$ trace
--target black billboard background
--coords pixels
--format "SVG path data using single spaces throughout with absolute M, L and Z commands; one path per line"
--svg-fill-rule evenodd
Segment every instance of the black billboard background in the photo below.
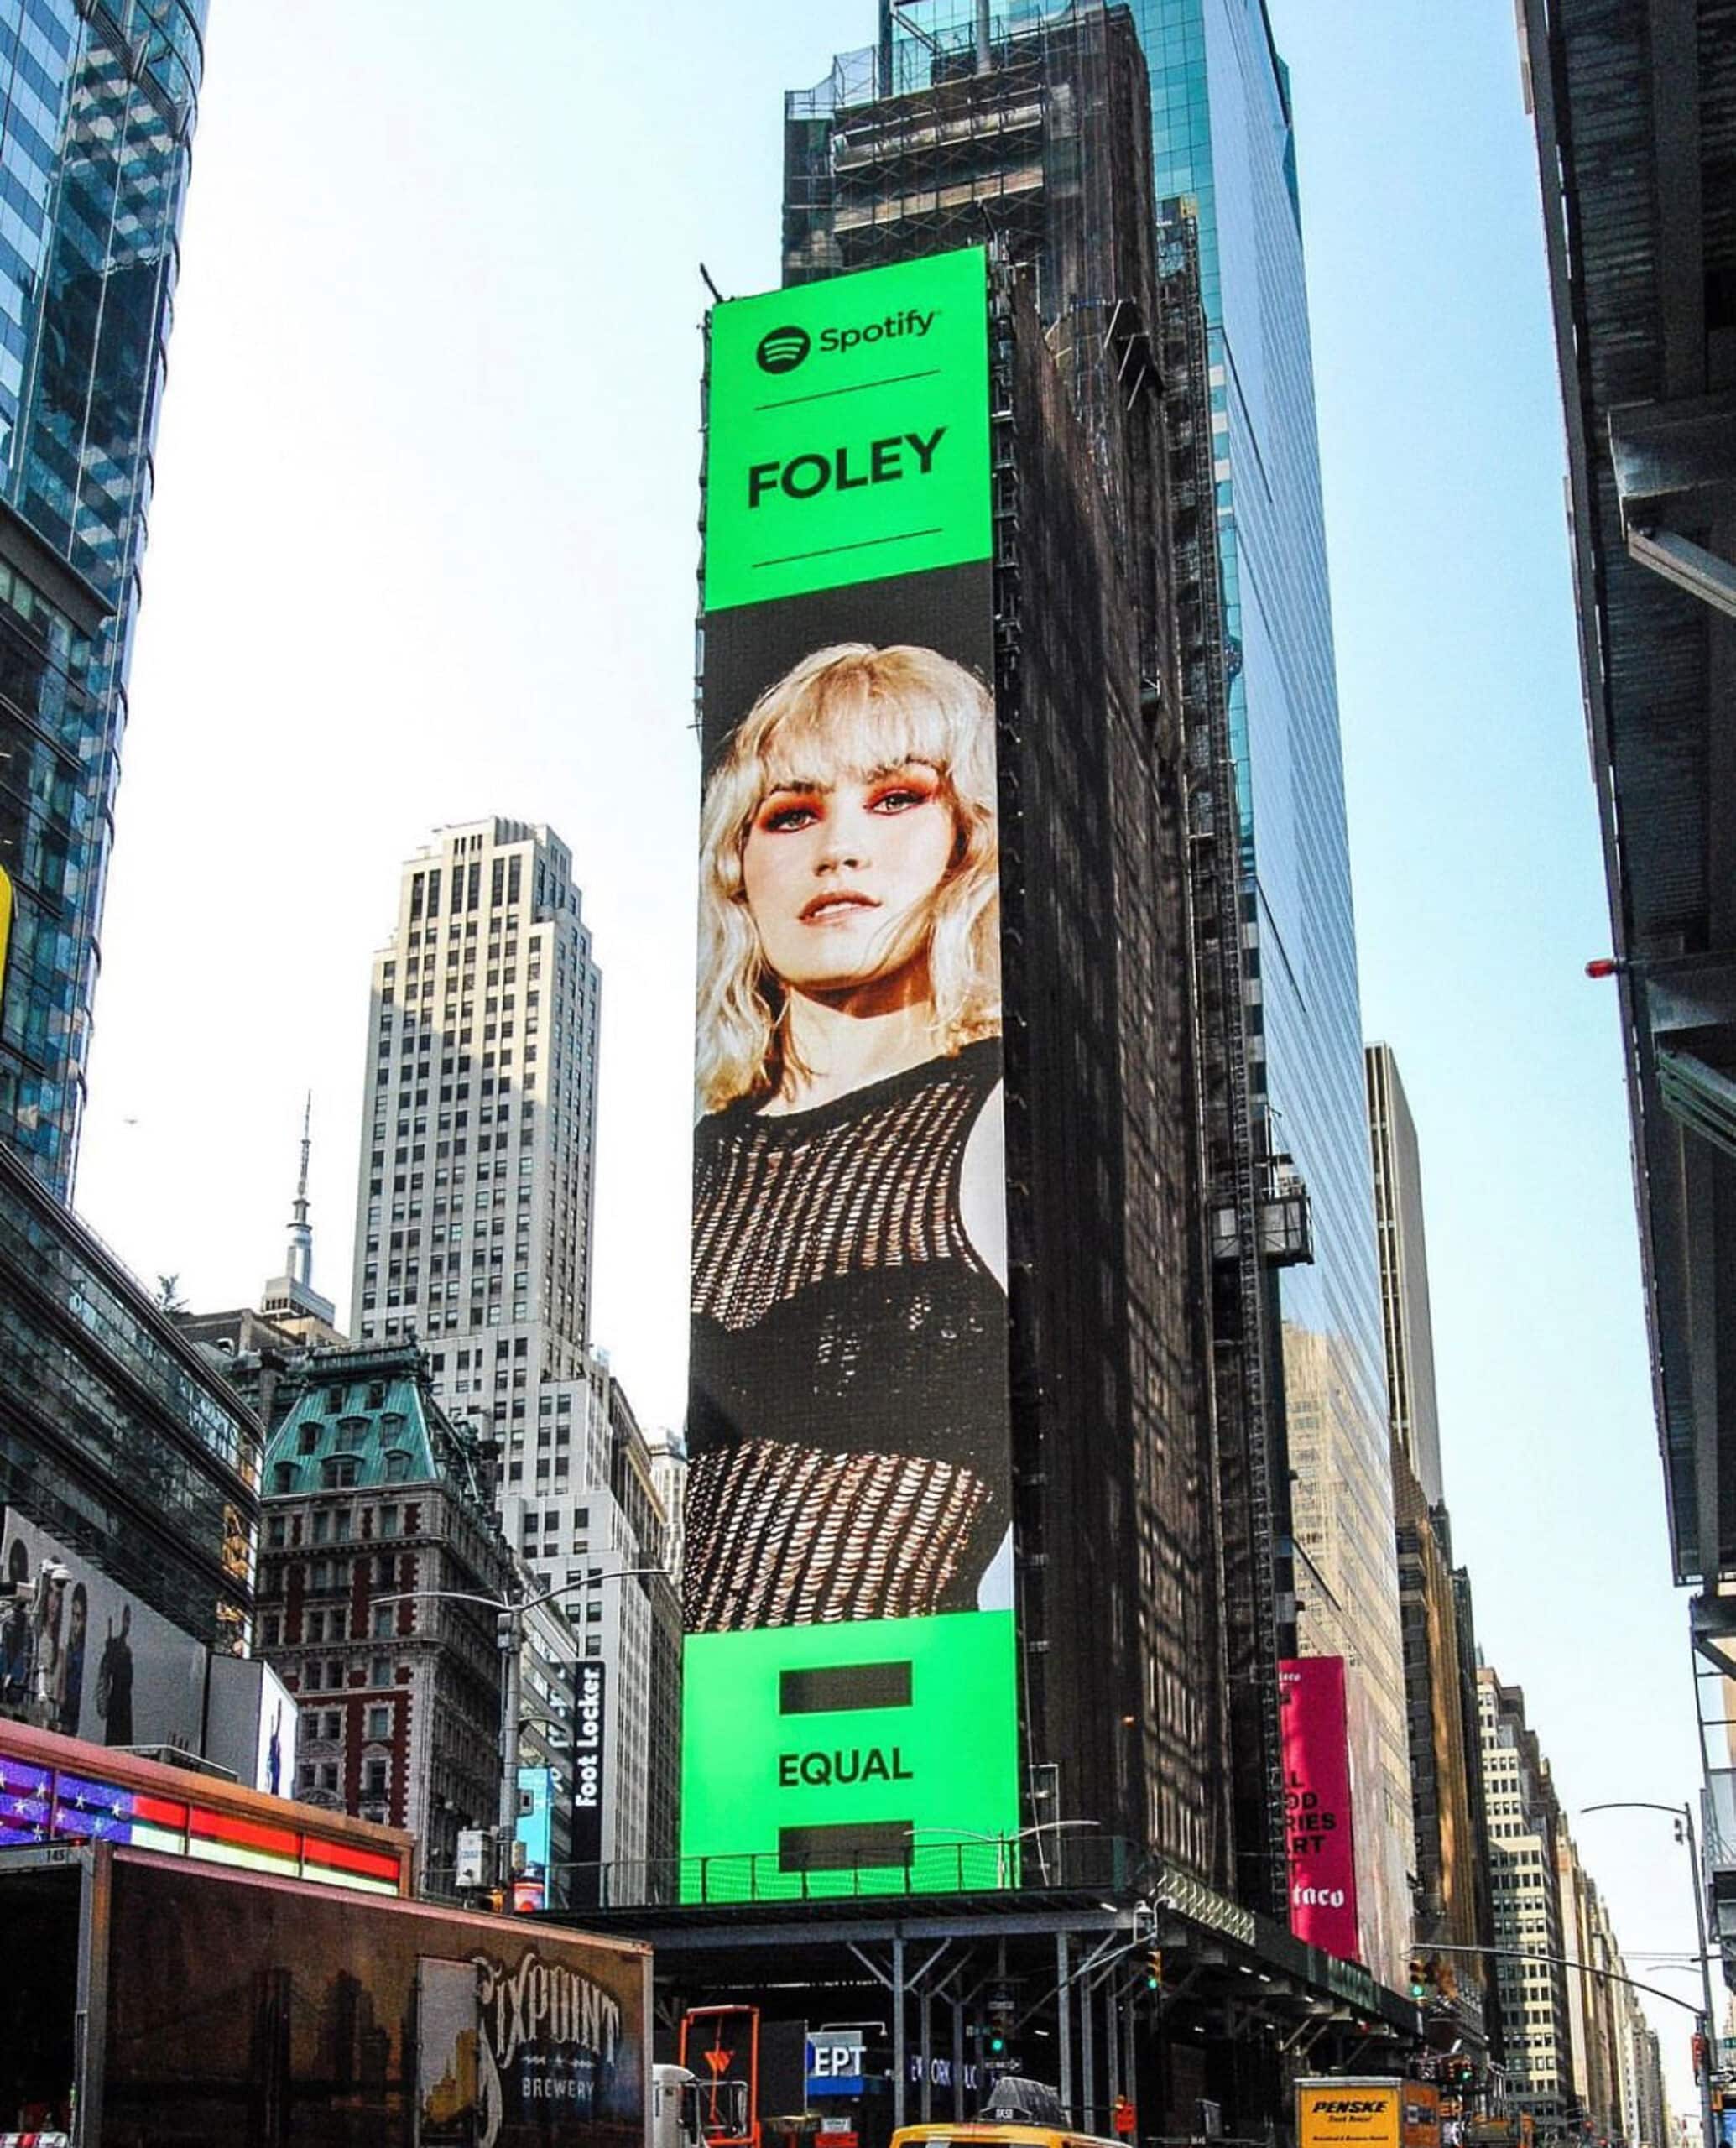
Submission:
M 800 660 L 837 644 L 931 649 L 971 674 L 993 701 L 995 686 L 993 567 L 988 559 L 710 613 L 704 621 L 702 733 L 707 781 L 756 702 Z M 816 1392 L 800 1365 L 791 1365 L 788 1375 L 756 1397 L 753 1421 L 732 1425 L 737 1436 L 825 1447 L 829 1408 L 823 1389 Z M 705 1428 L 718 1424 L 722 1413 L 713 1405 L 712 1323 L 696 1316 L 692 1332 L 689 1422 L 690 1459 L 698 1463 L 713 1444 Z M 1011 1455 L 1004 1415 L 990 1475 L 993 1509 L 1005 1527 L 1011 1511 Z M 1005 1401 L 1004 1301 L 988 1346 L 998 1360 L 993 1374 Z M 702 1501 L 689 1501 L 689 1559 L 696 1561 Z M 914 1451 L 925 1452 L 920 1431 Z M 696 1158 L 696 1189 L 704 1166 Z

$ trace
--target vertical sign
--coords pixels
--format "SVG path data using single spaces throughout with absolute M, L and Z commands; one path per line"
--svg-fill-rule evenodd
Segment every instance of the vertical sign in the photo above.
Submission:
M 1343 1658 L 1327 1656 L 1285 1660 L 1280 1666 L 1280 1713 L 1290 1886 L 1290 1926 L 1295 1937 L 1344 1960 L 1359 1960 L 1357 1902 Z
M 521 1766 L 518 1769 L 518 1816 L 514 1837 L 523 1853 L 522 1868 L 518 1869 L 513 1885 L 513 1906 L 515 1911 L 537 1911 L 547 1906 L 549 1875 L 552 1858 L 552 1812 L 554 1773 L 548 1766 Z
M 974 248 L 718 305 L 711 316 L 703 625 L 704 753 L 688 1488 L 684 1570 L 683 1886 L 688 1899 L 1003 1884 L 1013 1868 L 991 1845 L 1019 1827 L 1011 1557 L 987 263 Z
M 600 1900 L 601 1862 L 603 1852 L 602 1827 L 607 1693 L 606 1666 L 601 1660 L 581 1659 L 576 1668 L 572 1759 L 571 1883 L 568 1900 L 575 1906 L 593 1906 Z

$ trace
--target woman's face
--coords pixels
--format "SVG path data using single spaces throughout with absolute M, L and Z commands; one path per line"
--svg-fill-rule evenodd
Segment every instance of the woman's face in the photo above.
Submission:
M 762 798 L 749 823 L 742 855 L 745 899 L 769 966 L 787 987 L 819 996 L 891 978 L 925 957 L 933 900 L 947 876 L 957 849 L 957 821 L 940 772 L 930 764 L 912 761 L 865 774 L 839 774 L 826 780 L 777 786 Z

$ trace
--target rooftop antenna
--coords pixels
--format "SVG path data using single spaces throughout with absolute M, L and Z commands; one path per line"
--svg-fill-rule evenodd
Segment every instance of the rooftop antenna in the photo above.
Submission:
M 310 1149 L 311 1090 L 305 1099 L 300 1160 L 300 1172 L 289 1232 L 287 1271 L 289 1280 L 307 1289 L 311 1289 L 312 1233 L 309 1219 L 308 1178 Z

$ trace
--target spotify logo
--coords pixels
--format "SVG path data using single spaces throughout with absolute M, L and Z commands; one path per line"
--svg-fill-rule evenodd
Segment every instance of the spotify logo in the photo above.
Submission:
M 808 355 L 811 347 L 809 334 L 799 326 L 787 326 L 773 328 L 761 339 L 756 352 L 757 363 L 767 373 L 781 374 L 796 368 Z

